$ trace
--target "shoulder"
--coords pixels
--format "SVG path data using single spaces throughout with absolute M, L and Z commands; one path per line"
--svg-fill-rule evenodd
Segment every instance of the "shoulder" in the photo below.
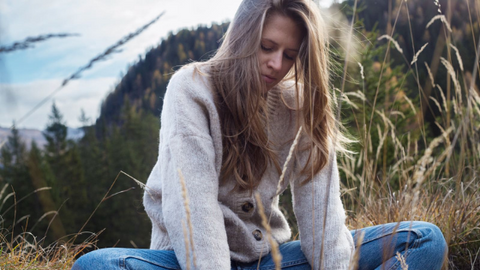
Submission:
M 209 133 L 210 125 L 217 122 L 218 114 L 216 108 L 213 91 L 205 68 L 197 64 L 190 64 L 179 69 L 172 77 L 167 87 L 164 99 L 161 117 L 162 128 L 165 134 L 176 135 L 174 134 L 192 135 L 205 134 Z
M 210 86 L 207 69 L 198 63 L 192 63 L 182 67 L 174 73 L 169 82 L 167 89 L 177 89 L 184 90 L 202 88 L 211 88 Z
M 184 66 L 176 71 L 169 81 L 165 95 L 164 106 L 172 103 L 176 106 L 189 105 L 188 103 L 214 103 L 213 89 L 211 85 L 207 68 L 198 63 L 195 63 Z

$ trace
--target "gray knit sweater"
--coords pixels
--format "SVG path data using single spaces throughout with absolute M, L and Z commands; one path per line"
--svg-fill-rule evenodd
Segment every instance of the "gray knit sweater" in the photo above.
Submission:
M 176 72 L 169 82 L 165 96 L 161 120 L 159 152 L 158 160 L 148 179 L 144 199 L 144 206 L 152 222 L 151 249 L 173 249 L 182 268 L 186 270 L 186 250 L 181 220 L 186 220 L 181 184 L 178 171 L 181 170 L 187 187 L 193 230 L 193 238 L 197 269 L 230 269 L 231 261 L 252 262 L 267 254 L 271 248 L 259 215 L 254 197 L 250 192 L 231 192 L 235 184 L 234 178 L 220 182 L 219 177 L 222 161 L 222 139 L 219 116 L 214 101 L 210 84 L 207 78 L 194 72 L 193 66 L 188 66 Z M 347 269 L 354 246 L 352 237 L 345 225 L 345 212 L 340 198 L 338 169 L 333 153 L 328 165 L 307 184 L 300 186 L 299 172 L 307 160 L 308 151 L 300 151 L 290 161 L 282 190 L 290 184 L 293 195 L 294 209 L 299 228 L 302 250 L 314 269 L 320 269 L 320 251 L 323 232 L 322 228 L 324 207 L 326 195 L 327 178 L 331 175 L 331 186 L 328 206 L 323 263 L 326 269 Z M 284 164 L 296 133 L 295 112 L 287 108 L 282 101 L 281 92 L 287 104 L 295 104 L 292 87 L 287 87 L 285 83 L 268 91 L 269 116 L 268 135 L 280 159 L 280 164 Z M 284 216 L 278 208 L 278 196 L 275 196 L 279 177 L 277 170 L 273 166 L 267 170 L 255 192 L 260 193 L 267 217 L 271 215 L 272 236 L 280 244 L 290 240 L 291 232 Z

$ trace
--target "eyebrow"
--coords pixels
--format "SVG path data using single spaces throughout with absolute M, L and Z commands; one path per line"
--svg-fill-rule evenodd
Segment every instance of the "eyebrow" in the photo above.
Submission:
M 276 45 L 277 45 L 279 44 L 274 41 L 270 39 L 266 38 L 262 38 L 262 40 L 268 41 Z M 298 53 L 299 51 L 300 50 L 289 48 L 288 48 L 285 50 L 293 51 Z

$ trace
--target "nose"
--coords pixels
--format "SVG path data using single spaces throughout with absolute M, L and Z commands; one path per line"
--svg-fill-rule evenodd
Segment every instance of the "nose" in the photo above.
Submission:
M 282 67 L 282 55 L 279 51 L 278 53 L 271 54 L 271 56 L 268 62 L 267 61 L 268 67 L 269 67 L 277 71 L 279 71 Z

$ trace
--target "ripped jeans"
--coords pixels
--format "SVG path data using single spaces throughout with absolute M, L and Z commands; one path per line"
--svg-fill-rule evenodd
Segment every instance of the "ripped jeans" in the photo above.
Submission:
M 429 270 L 440 269 L 447 254 L 447 246 L 442 233 L 438 227 L 430 223 L 413 221 L 413 222 L 390 223 L 351 231 L 355 244 L 359 249 L 358 269 L 363 270 L 372 269 L 384 270 L 402 269 L 397 253 L 401 255 L 410 270 L 422 269 Z M 170 250 L 160 250 L 117 248 L 105 248 L 88 253 L 78 259 L 71 270 L 95 269 L 99 270 L 110 269 L 124 269 L 161 270 L 168 269 L 177 270 L 181 269 L 174 252 Z M 292 241 L 280 245 L 279 249 L 282 256 L 281 269 L 298 270 L 311 270 L 310 266 L 300 247 L 300 241 Z M 270 253 L 258 261 L 247 263 L 231 262 L 231 270 L 275 269 L 275 265 Z M 358 242 L 360 232 L 364 233 L 363 241 L 359 247 Z

